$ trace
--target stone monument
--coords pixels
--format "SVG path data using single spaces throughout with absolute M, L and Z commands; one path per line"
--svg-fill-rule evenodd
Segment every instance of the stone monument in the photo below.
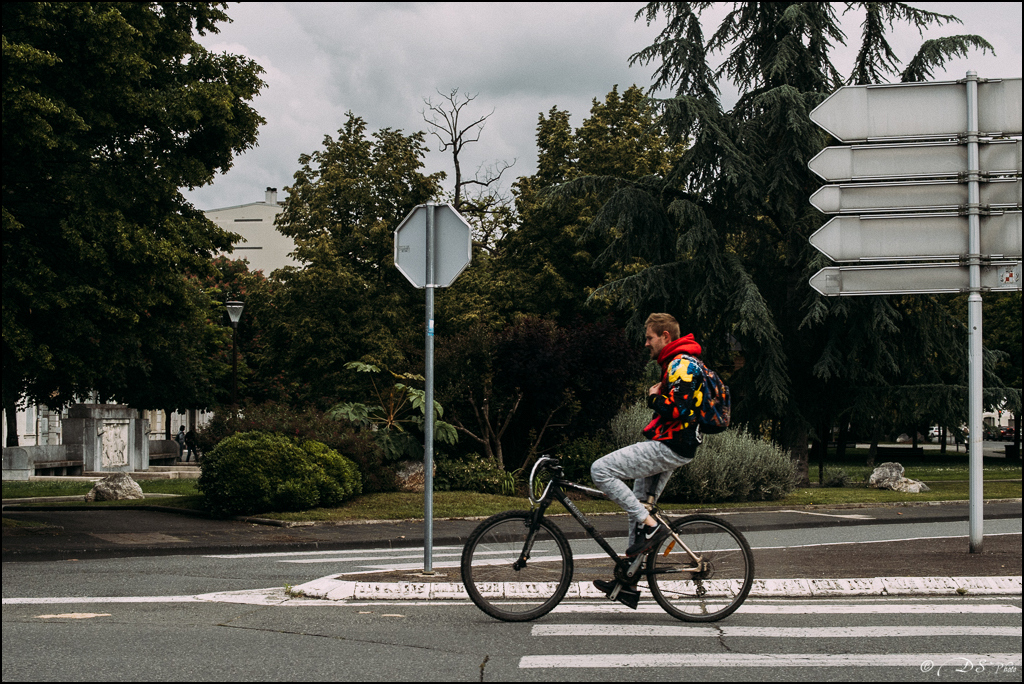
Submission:
M 63 439 L 69 460 L 81 459 L 84 472 L 135 472 L 149 470 L 148 420 L 140 419 L 136 410 L 122 405 L 110 404 L 79 404 L 71 406 L 63 426 Z

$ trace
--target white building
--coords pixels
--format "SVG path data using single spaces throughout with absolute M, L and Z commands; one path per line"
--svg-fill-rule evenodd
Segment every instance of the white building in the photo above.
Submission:
M 19 406 L 16 420 L 19 446 L 36 446 L 57 445 L 62 443 L 62 420 L 67 417 L 68 409 L 56 410 L 41 404 L 28 403 L 27 406 Z M 186 430 L 198 428 L 206 424 L 212 416 L 212 412 L 203 411 L 175 412 L 168 413 L 162 410 L 140 410 L 139 417 L 149 421 L 150 439 L 158 440 L 164 438 L 170 419 L 170 433 L 172 437 L 177 433 L 179 426 L 186 425 Z M 2 430 L 0 439 L 6 440 L 7 432 L 6 411 L 2 418 Z M 90 398 L 77 403 L 95 403 L 95 398 Z
M 250 271 L 262 271 L 268 278 L 274 270 L 287 266 L 301 266 L 298 262 L 288 255 L 295 250 L 294 241 L 277 230 L 275 226 L 276 217 L 283 211 L 283 204 L 277 201 L 277 189 L 267 187 L 264 201 L 209 210 L 204 212 L 206 216 L 220 227 L 230 232 L 241 234 L 244 239 L 233 246 L 233 254 L 227 256 L 248 260 Z

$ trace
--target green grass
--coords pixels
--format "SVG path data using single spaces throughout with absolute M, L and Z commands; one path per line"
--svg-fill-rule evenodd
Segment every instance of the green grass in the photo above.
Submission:
M 16 520 L 14 519 L 4 517 L 0 519 L 2 523 L 2 527 L 6 529 L 20 529 L 43 528 L 51 527 L 46 523 L 35 521 Z
M 876 457 L 876 465 L 893 460 L 900 462 L 904 466 L 906 477 L 923 481 L 968 480 L 968 456 L 963 452 L 950 451 L 944 457 L 938 452 L 925 451 L 926 456 L 897 459 L 890 457 Z M 845 457 L 841 460 L 831 452 L 824 462 L 825 468 L 842 468 L 850 477 L 853 482 L 865 482 L 873 470 L 866 462 L 868 455 L 868 449 L 847 449 Z M 1003 479 L 1022 479 L 1022 467 L 1020 461 L 1008 461 L 996 458 L 985 458 L 983 464 L 983 476 L 984 480 Z M 814 460 L 809 463 L 809 475 L 812 482 L 816 482 L 818 478 L 818 462 Z
M 787 506 L 890 503 L 895 502 L 964 500 L 968 498 L 968 478 L 966 457 L 928 458 L 917 466 L 908 458 L 906 475 L 911 478 L 928 481 L 932 491 L 915 495 L 869 488 L 861 484 L 843 488 L 805 488 L 796 490 L 784 499 L 772 502 L 694 504 L 690 503 L 666 504 L 666 509 L 685 510 L 708 508 L 744 508 L 766 506 Z M 385 493 L 360 496 L 337 508 L 284 513 L 267 512 L 258 516 L 285 521 L 340 521 L 422 519 L 424 494 L 404 493 Z M 484 517 L 505 510 L 530 508 L 526 497 L 511 497 L 464 492 L 434 492 L 434 518 Z M 90 505 L 102 507 L 128 507 L 153 504 L 202 511 L 202 498 L 196 487 L 197 480 L 141 480 L 143 492 L 180 494 L 180 497 L 145 501 L 99 502 Z M 984 465 L 984 498 L 989 499 L 1021 498 L 1021 465 L 1009 465 L 989 458 Z M 85 495 L 93 485 L 86 482 L 45 481 L 41 482 L 3 482 L 3 498 L 73 495 Z M 867 455 L 854 452 L 841 461 L 832 457 L 827 466 L 844 468 L 856 484 L 866 479 L 872 470 L 863 464 Z M 610 501 L 577 501 L 577 506 L 585 513 L 619 512 L 620 508 Z M 817 480 L 817 464 L 812 462 L 810 473 L 812 481 Z M 556 503 L 550 510 L 552 514 L 564 512 Z M 994 482 L 1008 479 L 1017 482 Z
M 49 480 L 45 481 L 5 481 L 2 485 L 2 499 L 63 496 L 84 496 L 92 489 L 93 483 L 80 481 L 71 481 L 67 482 Z M 184 496 L 198 495 L 197 480 L 193 479 L 155 479 L 138 481 L 144 493 L 178 494 Z
M 843 488 L 799 488 L 782 500 L 766 502 L 719 503 L 703 504 L 686 503 L 664 504 L 664 508 L 670 510 L 688 510 L 708 508 L 744 508 L 770 506 L 801 506 L 814 504 L 887 503 L 896 502 L 966 500 L 968 496 L 968 482 L 944 482 L 931 485 L 931 491 L 915 495 L 869 488 L 862 486 Z M 423 494 L 389 493 L 359 496 L 340 508 L 283 513 L 264 513 L 257 517 L 288 521 L 339 521 L 364 520 L 419 519 L 423 517 Z M 435 492 L 434 497 L 434 518 L 481 517 L 512 509 L 529 509 L 529 503 L 524 497 L 508 497 L 462 492 Z M 986 499 L 1020 498 L 1022 494 L 1021 483 L 992 482 L 984 484 L 983 495 Z M 576 501 L 576 505 L 583 513 L 613 513 L 621 510 L 615 503 L 604 501 Z M 554 504 L 548 511 L 553 514 L 565 512 L 559 504 Z

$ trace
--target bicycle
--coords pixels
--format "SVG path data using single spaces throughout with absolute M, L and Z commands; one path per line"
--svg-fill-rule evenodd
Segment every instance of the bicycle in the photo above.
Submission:
M 714 516 L 699 514 L 668 521 L 650 495 L 645 506 L 653 517 L 668 526 L 671 534 L 646 554 L 632 558 L 620 557 L 564 492 L 568 489 L 606 500 L 603 492 L 566 480 L 557 459 L 544 456 L 537 460 L 530 474 L 528 495 L 532 509 L 507 511 L 484 520 L 469 537 L 461 557 L 461 579 L 472 601 L 486 614 L 504 621 L 529 621 L 542 617 L 558 605 L 570 588 L 574 570 L 572 550 L 562 530 L 544 514 L 553 501 L 559 501 L 614 562 L 615 586 L 607 597 L 614 600 L 643 578 L 659 605 L 672 616 L 684 621 L 707 622 L 721 620 L 734 612 L 745 600 L 753 583 L 754 563 L 751 548 L 741 533 L 728 522 Z M 551 476 L 539 498 L 535 498 L 537 477 L 545 471 Z M 636 609 L 636 599 L 626 605 Z

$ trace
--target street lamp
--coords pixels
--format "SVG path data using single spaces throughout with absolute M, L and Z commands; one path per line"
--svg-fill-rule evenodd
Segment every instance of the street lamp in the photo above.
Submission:
M 232 403 L 233 415 L 237 414 L 237 326 L 241 316 L 244 306 L 243 302 L 231 300 L 226 302 L 226 306 L 231 326 L 233 330 L 233 351 L 232 374 L 233 378 L 232 389 Z

